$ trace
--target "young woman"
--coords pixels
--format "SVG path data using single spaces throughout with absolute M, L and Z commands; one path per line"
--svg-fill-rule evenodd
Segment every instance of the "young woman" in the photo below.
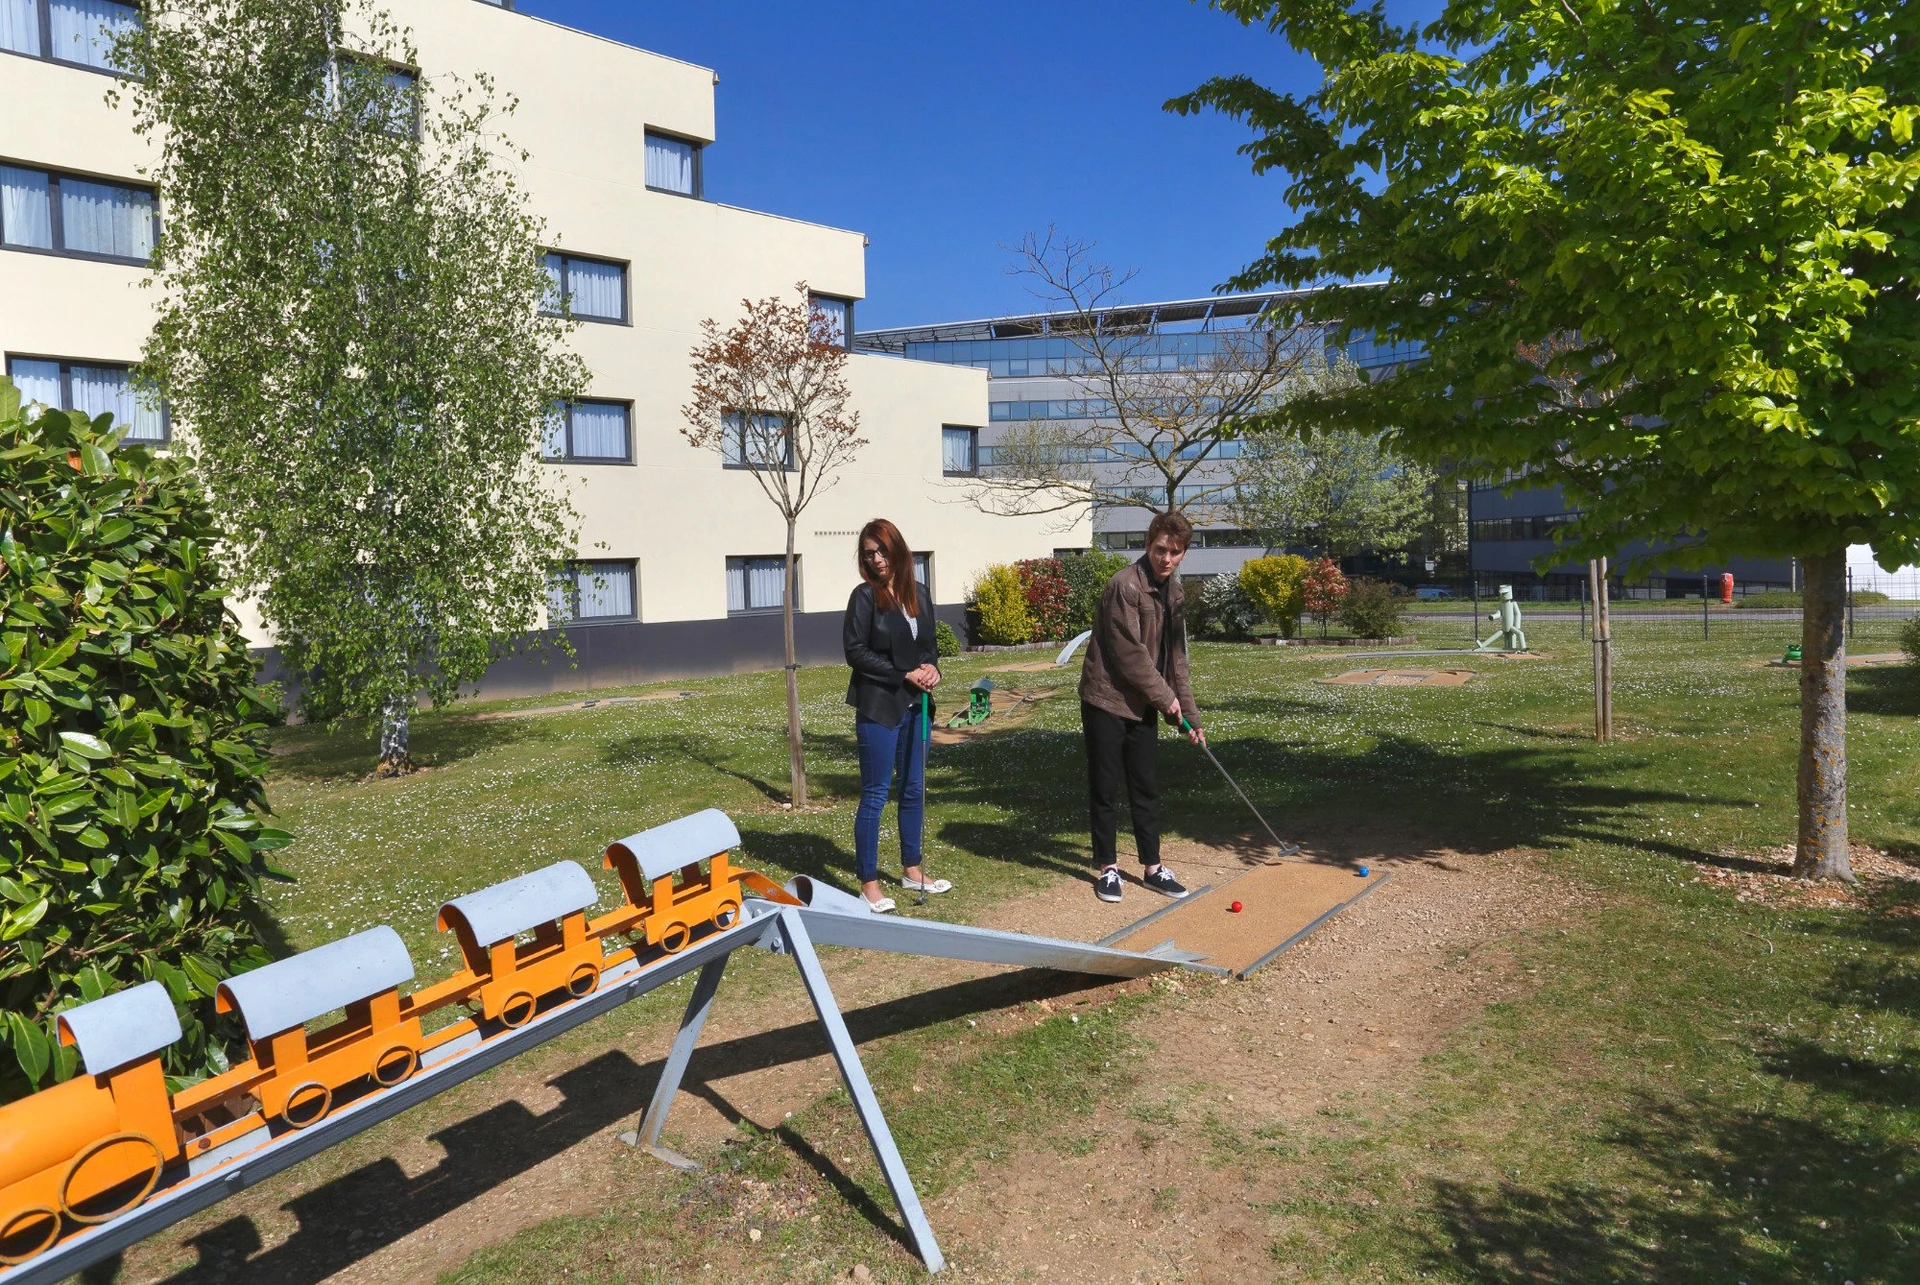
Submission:
M 878 847 L 881 816 L 896 777 L 901 781 L 898 817 L 904 889 L 943 894 L 953 886 L 945 879 L 926 880 L 921 864 L 926 726 L 931 716 L 931 693 L 940 681 L 933 609 L 929 595 L 916 581 L 910 550 L 895 525 L 884 519 L 874 519 L 861 530 L 857 552 L 862 583 L 852 592 L 843 622 L 844 650 L 852 674 L 845 702 L 856 712 L 856 735 L 862 790 L 854 832 L 857 871 L 868 906 L 875 914 L 894 910 L 895 901 L 883 895 L 879 880 Z

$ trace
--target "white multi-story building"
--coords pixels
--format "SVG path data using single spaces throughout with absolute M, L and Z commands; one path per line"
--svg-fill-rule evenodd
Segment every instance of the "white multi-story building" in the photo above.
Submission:
M 580 668 L 503 663 L 482 687 L 492 694 L 777 665 L 780 577 L 767 569 L 785 547 L 784 524 L 747 471 L 727 467 L 718 451 L 689 447 L 680 430 L 700 321 L 732 322 L 743 299 L 790 293 L 801 280 L 851 326 L 865 287 L 863 235 L 704 200 L 703 148 L 714 139 L 715 72 L 477 0 L 410 0 L 395 13 L 411 30 L 422 80 L 484 72 L 519 103 L 510 134 L 532 157 L 520 173 L 581 323 L 570 342 L 592 370 L 587 399 L 573 407 L 552 466 L 583 517 L 579 590 L 557 597 L 578 614 L 570 629 Z M 137 406 L 126 381 L 153 321 L 145 262 L 167 211 L 144 180 L 152 145 L 132 132 L 130 111 L 105 101 L 116 80 L 97 34 L 102 24 L 138 21 L 136 6 L 108 0 L 0 0 L 0 345 L 7 371 L 30 399 L 122 416 L 137 437 L 165 438 L 170 428 L 163 409 Z M 987 372 L 853 353 L 848 378 L 868 446 L 804 516 L 799 534 L 803 659 L 838 656 L 838 612 L 856 581 L 855 534 L 868 517 L 891 517 L 914 545 L 937 602 L 956 605 L 980 567 L 1091 541 L 1087 530 L 1060 531 L 1053 520 L 991 518 L 958 501 L 942 470 L 943 428 L 987 425 Z

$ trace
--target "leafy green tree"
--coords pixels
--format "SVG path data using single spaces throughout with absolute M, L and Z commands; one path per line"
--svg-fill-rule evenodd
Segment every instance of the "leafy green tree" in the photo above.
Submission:
M 1305 545 L 1337 559 L 1366 550 L 1395 551 L 1407 548 L 1429 528 L 1440 483 L 1434 469 L 1392 456 L 1378 435 L 1336 429 L 1303 437 L 1255 433 L 1244 442 L 1237 470 L 1240 485 L 1230 507 L 1241 527 L 1262 533 L 1269 546 Z
M 1920 79 L 1920 10 L 1899 0 L 1806 0 L 1786 8 L 1671 0 L 1624 6 L 1592 0 L 1459 0 L 1424 30 L 1330 0 L 1214 0 L 1241 23 L 1265 25 L 1321 66 L 1322 86 L 1305 96 L 1276 93 L 1243 76 L 1217 79 L 1168 104 L 1183 114 L 1214 108 L 1250 123 L 1255 137 L 1243 147 L 1257 172 L 1284 171 L 1296 218 L 1232 284 L 1244 288 L 1336 281 L 1304 304 L 1307 314 L 1353 333 L 1425 345 L 1426 360 L 1389 378 L 1292 400 L 1263 418 L 1266 429 L 1381 432 L 1396 449 L 1433 463 L 1450 458 L 1470 474 L 1558 487 L 1582 513 L 1556 560 L 1612 553 L 1629 538 L 1667 542 L 1666 563 L 1744 555 L 1800 558 L 1805 584 L 1797 874 L 1850 879 L 1845 798 L 1843 595 L 1845 547 L 1864 541 L 1888 567 L 1920 560 L 1920 383 L 1913 378 L 1913 336 L 1920 331 L 1920 207 L 1912 200 L 1920 169 L 1912 132 Z M 1545 377 L 1526 352 L 1553 340 L 1557 348 Z
M 144 980 L 161 980 L 182 1009 L 184 1039 L 167 1053 L 167 1071 L 183 1078 L 221 1068 L 218 1041 L 208 1034 L 218 979 L 266 961 L 251 917 L 268 853 L 290 837 L 264 825 L 265 722 L 272 706 L 254 686 L 255 664 L 227 606 L 216 552 L 223 539 L 204 493 L 180 458 L 120 443 L 109 418 L 52 410 L 25 419 L 15 386 L 0 378 L 0 1011 L 0 1040 L 13 1064 L 0 1074 L 0 1101 L 75 1072 L 76 1058 L 54 1038 L 56 1012 Z
M 449 75 L 417 83 L 393 70 L 415 62 L 410 44 L 378 9 L 323 0 L 172 0 L 161 17 L 123 38 L 117 51 L 137 130 L 154 141 L 165 224 L 155 258 L 158 312 L 143 371 L 164 397 L 229 526 L 235 589 L 253 596 L 291 667 L 303 676 L 302 702 L 312 716 L 379 718 L 381 771 L 409 769 L 408 717 L 422 691 L 439 704 L 484 672 L 509 639 L 536 627 L 553 565 L 573 547 L 575 512 L 545 479 L 537 452 L 552 406 L 583 384 L 583 365 L 561 351 L 566 328 L 540 253 L 541 227 L 500 157 L 526 160 L 500 141 L 502 108 L 483 77 L 465 86 Z
M 1299 619 L 1305 607 L 1305 584 L 1311 565 L 1305 558 L 1291 554 L 1262 556 L 1243 563 L 1238 572 L 1239 585 L 1264 618 L 1277 624 L 1283 637 L 1292 638 L 1297 630 Z

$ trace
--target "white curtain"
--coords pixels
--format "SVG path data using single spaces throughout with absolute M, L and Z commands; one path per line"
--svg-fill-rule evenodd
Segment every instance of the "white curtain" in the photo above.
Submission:
M 550 253 L 543 256 L 543 264 L 549 279 L 549 286 L 539 305 L 542 311 L 550 313 L 560 312 L 563 301 L 563 277 L 562 256 Z
M 151 256 L 153 245 L 153 197 L 149 192 L 64 177 L 60 185 L 64 246 L 68 250 L 145 260 Z
M 42 52 L 37 0 L 0 0 L 0 49 L 39 57 Z
M 114 425 L 129 425 L 128 440 L 156 442 L 165 439 L 164 424 L 158 408 L 147 405 L 134 391 L 129 370 L 124 367 L 74 364 L 69 367 L 73 404 L 71 408 L 92 417 L 104 413 L 112 413 Z
M 625 320 L 625 269 L 618 265 L 597 263 L 575 259 L 568 262 L 568 288 L 571 293 L 571 312 L 578 317 L 612 320 Z
M 929 586 L 930 560 L 930 554 L 924 553 L 912 553 L 915 579 L 923 588 Z
M 829 343 L 843 347 L 847 346 L 850 305 L 844 300 L 818 296 L 810 298 L 811 310 L 814 315 L 810 320 L 817 332 L 824 330 L 823 338 Z
M 972 430 L 963 428 L 945 428 L 942 434 L 943 458 L 943 472 L 950 474 L 971 474 L 975 472 L 975 435 Z
M 744 416 L 738 411 L 723 413 L 722 455 L 724 464 L 738 467 L 745 465 L 744 440 Z
M 63 409 L 60 367 L 58 362 L 21 359 L 14 359 L 10 366 L 10 377 L 22 396 L 23 403 L 35 403 L 50 409 Z
M 745 560 L 729 559 L 727 565 L 727 609 L 729 613 L 744 612 L 747 608 L 747 572 Z
M 646 137 L 645 180 L 648 187 L 689 195 L 694 195 L 694 160 L 696 148 L 694 144 L 649 133 Z
M 580 565 L 578 572 L 579 619 L 630 618 L 634 616 L 634 572 L 631 564 L 616 562 L 591 562 Z
M 576 583 L 576 573 L 571 567 L 555 572 L 549 586 L 547 601 L 547 617 L 549 627 L 556 627 L 572 619 L 574 615 L 574 594 Z
M 572 454 L 573 458 L 625 460 L 629 458 L 628 439 L 628 407 L 619 403 L 584 401 L 575 403 L 572 409 Z
M 0 237 L 7 244 L 44 249 L 53 249 L 49 180 L 45 173 L 0 165 Z
M 114 68 L 111 53 L 115 37 L 137 26 L 139 21 L 136 6 L 107 0 L 50 0 L 51 49 L 54 58 L 100 68 Z
M 567 457 L 566 438 L 566 419 L 564 407 L 557 405 L 551 407 L 543 423 L 541 453 L 543 460 L 561 460 Z
M 782 605 L 784 598 L 785 569 L 784 558 L 752 559 L 748 564 L 749 592 L 749 606 L 753 609 L 777 609 Z

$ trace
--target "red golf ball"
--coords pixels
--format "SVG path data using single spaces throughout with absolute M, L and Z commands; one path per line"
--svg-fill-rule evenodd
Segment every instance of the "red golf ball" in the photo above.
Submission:
M 1243 906 L 1241 902 L 1237 900 L 1230 904 L 1230 911 L 1237 914 L 1242 912 Z

